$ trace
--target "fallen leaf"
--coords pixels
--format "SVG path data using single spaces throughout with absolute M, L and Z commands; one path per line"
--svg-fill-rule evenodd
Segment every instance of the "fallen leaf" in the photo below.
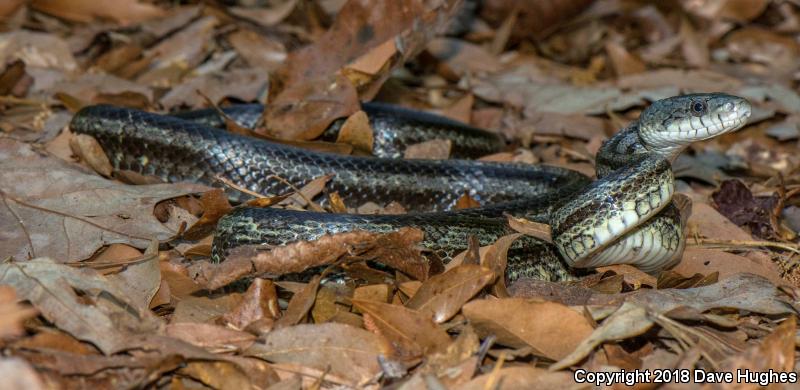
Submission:
M 705 275 L 698 273 L 688 277 L 673 271 L 668 270 L 661 273 L 659 275 L 656 288 L 660 289 L 677 288 L 675 289 L 686 288 L 700 287 L 712 284 L 717 283 L 719 277 L 719 273 L 713 273 Z
M 164 324 L 147 309 L 137 310 L 137 305 L 128 298 L 126 292 L 118 288 L 106 278 L 90 269 L 78 269 L 58 264 L 48 258 L 39 258 L 21 262 L 7 262 L 0 265 L 0 285 L 10 285 L 15 289 L 21 298 L 30 301 L 48 321 L 79 339 L 90 342 L 108 355 L 127 348 L 130 335 L 147 334 L 160 331 Z M 86 296 L 79 296 L 76 291 L 80 291 Z
M 202 75 L 191 78 L 173 87 L 160 99 L 160 103 L 167 107 L 176 107 L 187 106 L 195 108 L 205 107 L 206 103 L 205 96 L 215 104 L 227 98 L 234 98 L 246 101 L 258 100 L 264 92 L 269 80 L 263 71 L 250 69 L 236 69 L 219 74 L 215 73 Z
M 255 278 L 251 283 L 247 290 L 244 294 L 240 303 L 231 311 L 222 316 L 222 320 L 229 326 L 235 329 L 244 329 L 251 323 L 259 320 L 263 318 L 275 319 L 279 317 L 281 313 L 278 305 L 278 297 L 274 285 L 271 281 L 259 278 Z
M 702 1 L 681 0 L 680 3 L 685 10 L 695 15 L 697 15 L 709 20 L 729 19 L 740 22 L 746 22 L 759 16 L 765 9 L 769 3 L 767 0 L 724 0 Z
M 78 65 L 68 45 L 64 40 L 53 34 L 23 30 L 17 30 L 0 34 L 0 64 L 6 64 L 18 59 L 23 61 L 27 67 L 51 68 L 69 72 L 76 71 Z
M 372 154 L 372 150 L 374 141 L 374 132 L 370 125 L 368 116 L 364 111 L 359 111 L 349 116 L 342 125 L 338 133 L 336 143 L 345 143 L 353 146 L 355 150 L 358 150 L 364 153 Z
M 251 346 L 257 337 L 252 334 L 222 326 L 210 324 L 185 322 L 168 324 L 165 329 L 167 336 L 179 339 L 196 346 L 206 349 L 213 353 L 226 353 L 245 350 Z
M 267 8 L 261 7 L 232 7 L 228 10 L 233 14 L 252 21 L 266 27 L 270 27 L 280 22 L 289 16 L 296 7 L 298 2 L 297 0 L 287 0 L 276 6 Z
M 227 197 L 222 189 L 216 188 L 202 194 L 200 198 L 200 202 L 202 206 L 203 213 L 198 221 L 183 233 L 184 237 L 190 240 L 196 240 L 210 233 L 215 226 L 218 220 L 233 209 L 228 201 Z
M 460 389 L 471 390 L 484 390 L 488 388 L 496 388 L 491 385 L 506 389 L 573 389 L 577 387 L 573 375 L 568 372 L 549 372 L 545 369 L 531 366 L 517 366 L 515 367 L 504 367 L 479 376 L 461 386 Z
M 153 91 L 150 87 L 138 84 L 128 80 L 109 74 L 101 72 L 92 72 L 83 74 L 73 79 L 64 80 L 55 84 L 51 89 L 56 93 L 60 93 L 78 100 L 78 106 L 74 103 L 69 106 L 70 110 L 75 111 L 87 104 L 96 101 L 104 95 L 117 95 L 127 93 L 132 93 L 143 96 L 149 102 L 153 101 L 154 96 Z
M 442 274 L 436 275 L 423 282 L 412 298 L 406 303 L 406 307 L 416 310 L 432 318 L 434 322 L 439 323 L 445 322 L 458 312 L 464 304 L 486 286 L 493 281 L 496 276 L 492 270 L 478 265 L 470 264 L 465 264 L 455 267 Z
M 732 222 L 707 203 L 694 202 L 692 206 L 692 213 L 688 221 L 690 230 L 694 230 L 698 234 L 704 237 L 721 240 L 746 241 L 752 241 L 753 237 L 747 232 Z
M 348 116 L 357 111 L 359 97 L 365 100 L 371 100 L 388 76 L 390 70 L 418 53 L 435 31 L 445 28 L 446 24 L 441 22 L 447 20 L 455 8 L 452 0 L 426 4 L 415 2 L 378 1 L 367 4 L 359 2 L 347 2 L 338 13 L 336 19 L 330 28 L 311 45 L 291 53 L 283 67 L 277 72 L 276 77 L 279 81 L 270 85 L 270 95 L 275 97 L 263 115 L 269 129 L 268 134 L 284 139 L 312 139 L 320 135 L 336 118 Z M 379 45 L 403 47 L 399 56 L 392 56 L 391 63 L 381 67 L 382 71 L 372 77 L 361 77 L 369 74 L 358 71 L 358 87 L 362 94 L 356 94 L 356 87 L 344 74 L 343 68 Z M 343 46 L 341 42 L 352 43 Z M 365 68 L 356 63 L 357 68 Z
M 214 322 L 219 318 L 240 304 L 242 297 L 238 294 L 226 294 L 219 296 L 211 297 L 194 295 L 181 299 L 177 304 L 170 320 L 171 324 L 184 322 L 199 323 L 209 323 Z
M 254 356 L 275 363 L 291 363 L 323 370 L 330 369 L 332 374 L 348 379 L 352 384 L 365 383 L 379 373 L 378 356 L 392 356 L 392 349 L 384 339 L 365 330 L 346 325 L 333 323 L 298 325 L 275 330 L 265 335 L 264 339 L 257 342 L 244 352 L 248 356 Z
M 12 62 L 0 73 L 0 95 L 10 95 L 18 97 L 22 97 L 26 95 L 33 81 L 31 77 L 25 72 L 25 63 L 19 59 Z
M 4 379 L 4 385 L 11 389 L 43 390 L 49 388 L 31 365 L 23 359 L 12 357 L 5 357 L 0 360 L 0 374 Z
M 75 156 L 85 163 L 97 173 L 105 177 L 111 177 L 113 168 L 108 158 L 100 145 L 95 138 L 84 134 L 73 134 L 69 142 L 70 147 Z
M 207 16 L 198 19 L 153 47 L 146 50 L 143 56 L 150 60 L 146 71 L 136 78 L 137 82 L 145 85 L 156 86 L 171 86 L 177 83 L 187 71 L 198 65 L 204 60 L 210 49 L 209 44 L 214 33 L 214 28 L 219 22 L 215 16 Z
M 450 344 L 450 338 L 445 331 L 437 326 L 426 313 L 383 302 L 360 300 L 352 299 L 353 306 L 365 314 L 365 324 L 368 329 L 386 338 L 398 352 L 399 357 L 407 359 L 416 358 L 436 350 L 442 350 Z
M 646 70 L 646 66 L 642 61 L 632 54 L 623 46 L 614 42 L 608 42 L 605 46 L 606 52 L 610 59 L 615 72 L 618 77 L 642 72 Z
M 37 315 L 37 310 L 18 303 L 19 300 L 13 287 L 9 286 L 0 286 L 0 317 L 3 321 L 0 321 L 0 340 L 6 340 L 24 334 L 23 322 Z
M 125 25 L 158 17 L 164 14 L 163 10 L 151 4 L 143 3 L 138 0 L 122 0 L 106 3 L 97 3 L 91 0 L 33 0 L 30 5 L 35 9 L 70 21 L 86 23 L 102 19 L 110 19 L 120 24 Z
M 300 323 L 307 315 L 314 304 L 321 279 L 320 275 L 315 275 L 310 282 L 306 285 L 304 289 L 294 294 L 289 302 L 286 310 L 280 318 L 275 322 L 275 328 L 278 329 Z
M 127 298 L 134 306 L 139 311 L 149 310 L 151 301 L 156 294 L 161 284 L 161 276 L 159 264 L 158 247 L 158 243 L 154 240 L 142 256 L 124 267 L 122 271 L 118 273 L 107 275 L 109 282 L 117 286 L 126 293 Z
M 371 284 L 373 285 L 359 286 L 353 292 L 352 300 L 371 301 L 384 303 L 389 302 L 390 287 L 386 284 Z M 354 311 L 358 312 L 356 307 Z M 402 287 L 400 287 L 401 291 Z
M 689 248 L 685 249 L 681 262 L 672 270 L 679 273 L 690 275 L 698 273 L 705 275 L 718 271 L 720 279 L 726 279 L 738 273 L 748 273 L 761 276 L 769 280 L 776 285 L 783 283 L 778 268 L 768 256 L 760 261 L 756 259 L 738 255 L 713 249 L 694 248 Z
M 357 112 L 359 108 L 358 97 L 355 88 L 348 79 L 340 75 L 332 75 L 295 84 L 281 91 L 264 111 L 264 119 L 267 126 L 265 134 L 270 137 L 286 140 L 311 140 L 320 136 L 331 124 L 336 119 L 349 116 Z
M 471 197 L 466 193 L 459 197 L 454 206 L 454 210 L 458 210 L 465 209 L 480 207 L 480 203 Z
M 467 303 L 462 309 L 465 316 L 475 328 L 478 333 L 484 336 L 494 333 L 499 343 L 517 348 L 528 346 L 534 349 L 535 354 L 555 360 L 565 357 L 584 339 L 592 333 L 593 327 L 582 314 L 558 303 L 528 300 L 516 298 L 508 298 L 499 300 L 477 300 Z
M 403 158 L 408 159 L 445 159 L 449 158 L 453 147 L 452 141 L 448 139 L 432 139 L 434 140 L 425 141 L 420 143 L 408 145 L 404 151 Z
M 451 74 L 457 79 L 466 74 L 487 73 L 496 72 L 502 68 L 501 63 L 481 47 L 468 42 L 453 38 L 437 38 L 428 43 L 425 50 L 447 67 L 447 73 Z
M 481 6 L 481 16 L 497 26 L 512 12 L 519 12 L 516 23 L 512 30 L 512 36 L 518 39 L 533 36 L 540 39 L 546 36 L 562 23 L 570 20 L 591 4 L 592 0 L 579 0 L 544 2 L 533 0 L 526 0 L 519 2 L 513 2 L 502 0 L 490 0 Z
M 768 335 L 755 345 L 751 345 L 746 351 L 734 356 L 729 356 L 724 365 L 724 370 L 732 372 L 749 372 L 754 375 L 772 370 L 781 375 L 795 371 L 795 354 L 797 322 L 796 316 L 789 316 Z M 752 381 L 749 375 L 747 381 Z M 786 380 L 778 380 L 782 383 Z
M 77 169 L 57 159 L 38 155 L 28 145 L 4 138 L 0 143 L 0 188 L 4 189 L 0 220 L 7 234 L 0 242 L 0 253 L 20 259 L 27 259 L 39 256 L 50 256 L 60 261 L 82 260 L 89 257 L 102 246 L 113 243 L 125 243 L 141 248 L 147 247 L 152 239 L 165 240 L 174 236 L 177 232 L 169 229 L 154 217 L 153 208 L 158 201 L 202 190 L 203 186 L 183 184 L 136 186 L 118 184 Z
M 265 251 L 258 245 L 243 245 L 230 250 L 224 262 L 211 266 L 205 266 L 199 263 L 194 265 L 198 273 L 203 275 L 201 282 L 211 289 L 216 289 L 248 275 L 270 274 L 277 275 L 301 272 L 309 268 L 332 264 L 346 255 L 374 259 L 378 262 L 397 269 L 418 279 L 426 279 L 429 273 L 430 264 L 421 254 L 421 250 L 415 246 L 422 240 L 422 232 L 412 228 L 402 228 L 395 232 L 385 234 L 360 231 L 356 231 L 325 235 L 312 242 L 299 241 Z M 287 263 L 286 258 L 294 259 Z
M 283 44 L 279 41 L 260 34 L 250 29 L 240 29 L 227 36 L 227 39 L 240 56 L 242 56 L 249 65 L 260 70 L 269 71 L 277 69 L 283 63 L 287 57 L 286 49 Z

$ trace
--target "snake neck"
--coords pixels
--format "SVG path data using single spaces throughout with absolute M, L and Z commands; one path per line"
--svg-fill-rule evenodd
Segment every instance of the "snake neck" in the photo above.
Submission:
M 629 165 L 634 162 L 638 161 L 645 156 L 654 153 L 647 148 L 639 135 L 639 129 L 638 122 L 634 122 L 614 135 L 603 143 L 597 153 L 595 163 L 596 174 L 599 179 L 607 176 L 612 172 L 618 169 Z

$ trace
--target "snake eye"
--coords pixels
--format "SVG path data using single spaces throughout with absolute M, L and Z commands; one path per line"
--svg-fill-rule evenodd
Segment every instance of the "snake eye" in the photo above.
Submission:
M 704 114 L 707 108 L 706 103 L 698 100 L 699 101 L 692 101 L 691 106 L 692 114 L 696 116 L 700 116 L 700 115 Z

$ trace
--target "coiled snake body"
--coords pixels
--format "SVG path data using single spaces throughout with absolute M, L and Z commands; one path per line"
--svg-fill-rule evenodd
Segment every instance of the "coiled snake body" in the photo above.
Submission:
M 305 212 L 272 208 L 237 208 L 219 221 L 213 247 L 213 257 L 220 261 L 231 247 L 249 244 L 269 247 L 355 229 L 387 233 L 403 226 L 419 227 L 425 234 L 424 247 L 445 260 L 465 249 L 471 234 L 484 246 L 509 232 L 504 213 L 551 224 L 553 232 L 553 245 L 528 236 L 517 240 L 509 251 L 507 278 L 531 277 L 553 281 L 571 277 L 573 267 L 592 267 L 614 263 L 631 263 L 649 272 L 674 264 L 683 250 L 683 228 L 678 210 L 670 203 L 674 185 L 670 163 L 688 144 L 740 128 L 751 113 L 747 100 L 726 94 L 715 93 L 679 96 L 657 101 L 643 112 L 640 119 L 607 141 L 597 154 L 597 181 L 570 170 L 555 167 L 456 160 L 407 160 L 346 156 L 315 152 L 233 134 L 211 127 L 223 123 L 212 111 L 199 111 L 174 117 L 103 105 L 84 108 L 73 117 L 71 130 L 95 136 L 117 169 L 131 170 L 173 181 L 191 181 L 220 186 L 220 176 L 257 193 L 273 196 L 288 192 L 291 188 L 326 174 L 335 174 L 327 188 L 338 193 L 347 204 L 399 201 L 413 212 L 400 215 L 366 215 Z M 364 105 L 376 132 L 374 149 L 392 158 L 397 156 L 405 143 L 445 137 L 453 140 L 455 154 L 461 157 L 490 152 L 501 144 L 494 135 L 429 114 L 377 104 Z M 228 109 L 228 113 L 250 125 L 258 118 L 258 106 L 242 106 Z M 449 211 L 465 192 L 486 206 L 473 209 Z M 242 194 L 228 188 L 229 196 L 236 201 L 244 199 Z M 327 136 L 336 133 L 334 125 Z

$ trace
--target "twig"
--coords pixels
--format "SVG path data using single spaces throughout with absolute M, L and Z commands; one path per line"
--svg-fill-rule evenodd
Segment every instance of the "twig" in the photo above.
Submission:
M 264 195 L 250 190 L 246 188 L 240 186 L 234 183 L 228 179 L 219 175 L 214 178 L 226 186 L 235 190 L 257 198 L 269 198 Z
M 793 253 L 800 254 L 800 246 L 797 245 L 767 241 L 747 240 L 721 240 L 698 238 L 693 238 L 694 243 L 689 243 L 695 246 L 718 247 L 770 247 L 777 248 L 793 252 Z

